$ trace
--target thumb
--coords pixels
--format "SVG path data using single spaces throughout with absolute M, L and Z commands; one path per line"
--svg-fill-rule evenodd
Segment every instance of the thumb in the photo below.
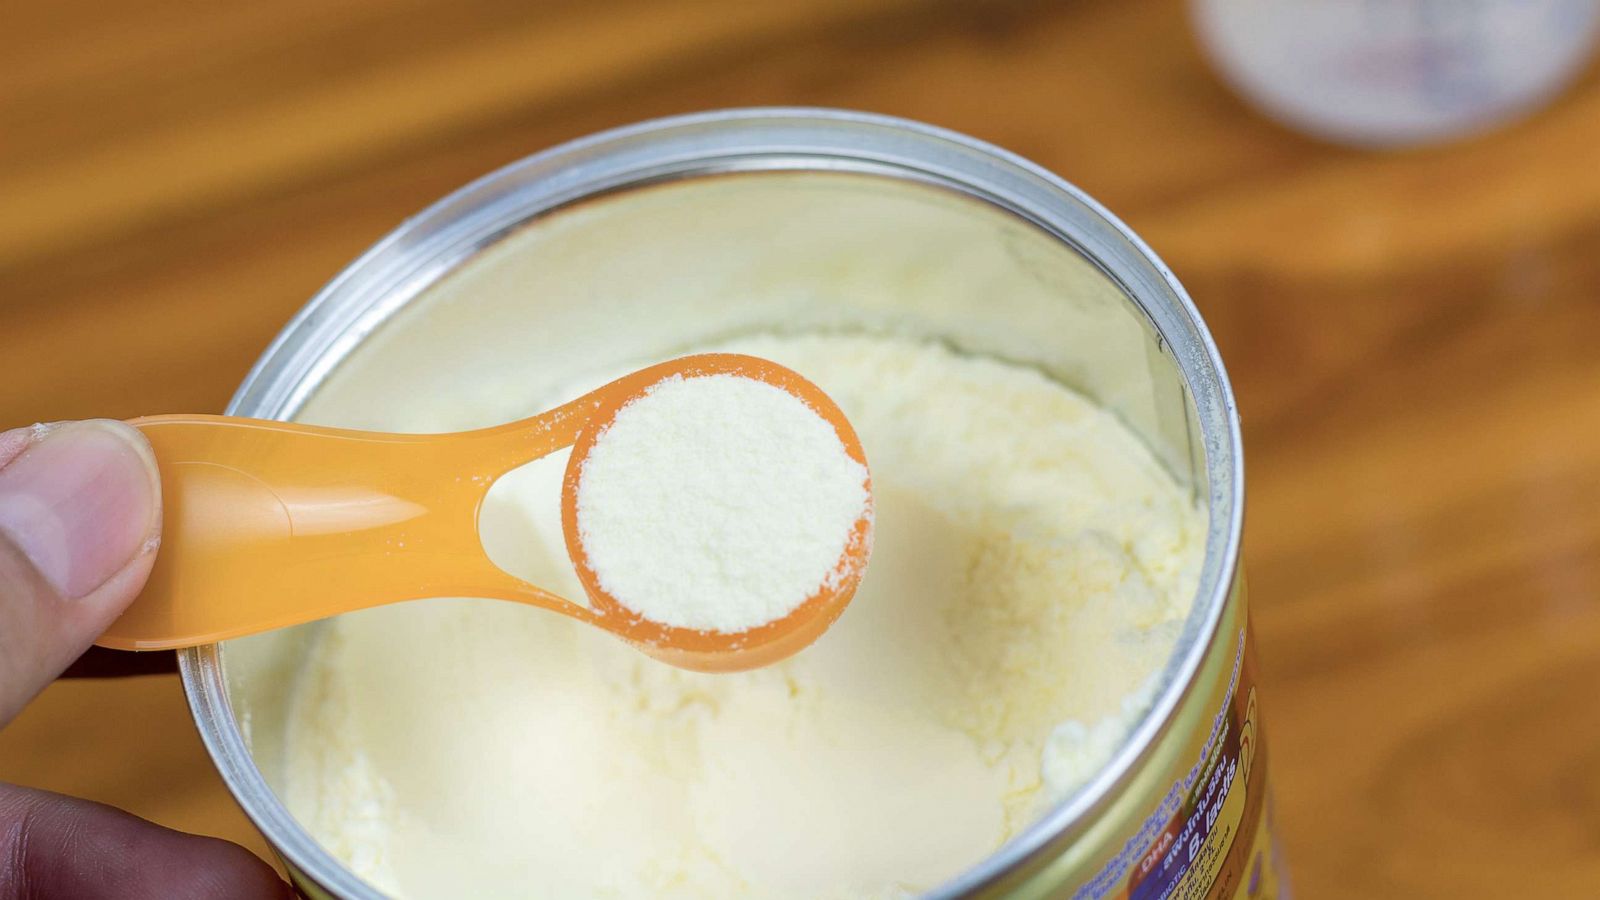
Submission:
M 161 501 L 158 472 L 149 442 L 135 428 L 114 420 L 88 420 L 0 432 L 0 726 L 9 721 L 27 702 L 77 658 L 130 603 L 142 587 L 153 564 L 160 531 Z

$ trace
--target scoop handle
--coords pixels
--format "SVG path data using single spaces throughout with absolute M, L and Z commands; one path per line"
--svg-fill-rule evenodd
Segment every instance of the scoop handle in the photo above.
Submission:
M 571 444 L 587 419 L 570 404 L 538 417 L 480 431 L 427 435 L 377 433 L 213 415 L 168 415 L 131 420 L 152 443 L 162 478 L 163 512 L 162 544 L 144 591 L 96 643 L 116 649 L 147 650 L 194 646 L 400 600 L 444 596 L 485 596 L 522 601 L 581 616 L 585 609 L 504 572 L 489 561 L 478 537 L 477 515 L 491 483 L 507 470 Z

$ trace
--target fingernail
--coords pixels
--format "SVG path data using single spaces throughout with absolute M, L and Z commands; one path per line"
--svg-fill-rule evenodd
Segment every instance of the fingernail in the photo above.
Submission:
M 0 468 L 0 532 L 27 556 L 37 571 L 65 598 L 82 598 L 155 544 L 160 502 L 159 479 L 150 447 L 138 430 L 114 420 L 90 420 L 23 429 L 0 435 L 0 445 L 15 445 L 18 433 L 25 433 L 26 445 Z

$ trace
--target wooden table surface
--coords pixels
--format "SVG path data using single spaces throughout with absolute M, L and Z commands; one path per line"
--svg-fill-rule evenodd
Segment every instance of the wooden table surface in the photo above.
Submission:
M 1382 154 L 1339 149 L 1296 136 L 1253 113 L 1209 73 L 1177 0 L 958 3 L 947 0 L 630 0 L 614 3 L 445 0 L 57 1 L 8 6 L 0 32 L 0 426 L 71 417 L 220 410 L 260 349 L 322 282 L 405 216 L 473 177 L 556 142 L 645 117 L 723 106 L 810 103 L 895 113 L 962 130 L 1025 154 L 1085 188 L 1142 233 L 1192 291 L 1228 361 L 1243 409 L 1250 499 L 1246 540 L 1281 830 L 1300 897 L 1593 896 L 1600 890 L 1600 182 L 1600 78 L 1592 71 L 1550 107 L 1503 131 L 1444 148 Z M 172 677 L 56 685 L 0 738 L 0 777 L 105 799 L 172 826 L 227 836 L 264 852 L 200 749 Z

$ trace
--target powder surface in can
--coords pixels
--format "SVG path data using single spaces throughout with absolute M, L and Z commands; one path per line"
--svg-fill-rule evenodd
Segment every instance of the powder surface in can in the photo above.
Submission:
M 600 586 L 624 606 L 649 620 L 677 627 L 737 633 L 783 618 L 835 577 L 855 522 L 868 511 L 867 469 L 849 455 L 832 426 L 801 399 L 777 386 L 733 374 L 663 380 L 619 410 L 584 458 L 576 503 L 578 534 Z
M 305 662 L 285 742 L 288 806 L 315 838 L 389 896 L 898 898 L 932 888 L 991 853 L 1104 763 L 1148 698 L 1147 685 L 1169 658 L 1191 605 L 1203 551 L 1205 515 L 1115 415 L 1034 370 L 904 337 L 785 334 L 673 349 L 738 352 L 769 358 L 810 378 L 842 408 L 870 454 L 876 522 L 872 565 L 837 625 L 797 656 L 755 671 L 712 675 L 670 668 L 581 623 L 497 601 L 420 601 L 343 616 L 321 631 Z M 506 476 L 488 498 L 481 519 L 486 548 L 498 564 L 532 581 L 580 597 L 555 513 L 566 460 L 553 456 Z M 488 401 L 505 420 L 583 393 L 617 373 L 605 370 L 542 399 L 513 391 Z M 446 424 L 412 402 L 396 405 L 397 425 L 425 430 Z M 442 377 L 433 415 L 455 415 L 470 385 L 448 385 Z M 354 415 L 323 396 L 328 414 Z

